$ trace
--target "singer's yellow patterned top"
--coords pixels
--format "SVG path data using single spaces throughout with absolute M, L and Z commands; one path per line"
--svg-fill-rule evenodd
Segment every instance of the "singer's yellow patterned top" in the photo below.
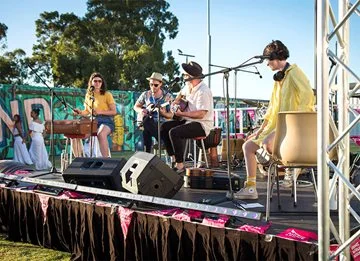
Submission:
M 113 96 L 110 92 L 106 91 L 104 95 L 102 95 L 99 93 L 94 92 L 94 109 L 105 111 L 110 110 L 110 105 L 115 103 Z M 84 105 L 85 109 L 88 113 L 92 113 L 91 112 L 92 101 L 90 95 L 86 94 L 85 99 Z
M 256 140 L 252 140 L 260 146 L 264 138 L 274 131 L 276 127 L 277 119 L 278 112 L 289 111 L 314 111 L 315 99 L 313 91 L 311 87 L 308 79 L 302 70 L 295 64 L 293 64 L 286 70 L 284 79 L 279 82 L 275 81 L 273 90 L 267 111 L 264 117 L 268 122 L 264 129 L 260 134 Z

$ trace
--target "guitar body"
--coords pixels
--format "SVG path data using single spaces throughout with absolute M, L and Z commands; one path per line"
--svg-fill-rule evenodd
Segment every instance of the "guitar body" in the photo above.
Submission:
M 151 103 L 144 107 L 142 107 L 146 109 L 148 113 L 147 115 L 143 115 L 142 113 L 138 113 L 136 122 L 138 127 L 142 128 L 143 126 L 143 122 L 146 116 L 147 117 L 152 117 L 154 112 L 158 110 L 157 106 L 155 104 Z M 166 102 L 159 105 L 161 107 L 165 107 L 170 104 L 169 103 L 169 102 Z
M 178 111 L 179 110 L 183 112 L 187 107 L 188 105 L 188 101 L 183 98 L 181 98 L 178 104 L 176 104 L 171 108 L 174 113 Z

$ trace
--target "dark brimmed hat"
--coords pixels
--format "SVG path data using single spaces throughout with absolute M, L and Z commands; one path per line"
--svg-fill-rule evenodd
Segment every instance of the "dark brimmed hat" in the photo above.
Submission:
M 156 80 L 161 82 L 163 81 L 162 76 L 163 78 L 162 74 L 155 72 L 153 72 L 151 76 L 147 78 L 146 79 L 150 81 L 150 79 Z
M 193 61 L 191 61 L 187 63 L 183 63 L 182 66 L 183 70 L 187 73 L 193 77 L 202 77 L 203 75 L 202 71 L 202 67 L 197 63 Z

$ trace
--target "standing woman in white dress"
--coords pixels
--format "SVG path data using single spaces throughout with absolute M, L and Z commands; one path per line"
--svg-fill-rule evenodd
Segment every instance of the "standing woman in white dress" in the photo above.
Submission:
M 30 123 L 29 130 L 29 134 L 31 137 L 31 142 L 30 151 L 29 149 L 30 156 L 35 165 L 35 169 L 38 170 L 43 170 L 51 168 L 52 166 L 51 162 L 48 159 L 48 154 L 45 145 L 43 136 L 43 132 L 45 128 L 43 123 L 39 118 L 40 109 L 33 109 L 31 112 L 31 116 L 34 120 Z
M 19 115 L 15 114 L 13 117 L 14 124 L 13 129 L 14 142 L 14 146 L 13 150 L 14 156 L 13 160 L 21 163 L 30 165 L 34 163 L 32 161 L 31 159 L 27 148 L 25 142 L 25 138 L 23 135 L 21 120 Z

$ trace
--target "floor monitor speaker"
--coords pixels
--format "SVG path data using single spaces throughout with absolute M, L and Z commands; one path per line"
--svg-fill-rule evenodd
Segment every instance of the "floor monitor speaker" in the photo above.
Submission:
M 121 185 L 121 178 L 120 171 L 126 163 L 126 160 L 123 158 L 118 159 L 106 158 L 85 158 L 79 157 L 74 159 L 67 169 L 63 173 L 63 177 L 65 182 L 75 184 L 106 189 L 116 190 L 120 191 L 124 191 Z
M 122 181 L 122 187 L 127 190 L 135 194 L 139 194 L 159 197 L 172 198 L 182 186 L 184 182 L 182 177 L 179 175 L 167 165 L 156 155 L 144 152 L 136 152 L 127 162 L 121 171 Z

